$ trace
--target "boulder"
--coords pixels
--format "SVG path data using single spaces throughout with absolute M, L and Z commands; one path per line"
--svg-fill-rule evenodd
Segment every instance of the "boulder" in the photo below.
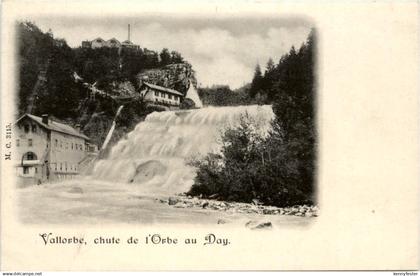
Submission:
M 69 190 L 67 191 L 70 193 L 74 193 L 81 194 L 83 193 L 83 189 L 79 187 L 74 187 Z
M 251 228 L 255 227 L 258 223 L 259 222 L 251 220 L 249 221 L 245 224 L 246 227 Z
M 245 225 L 246 227 L 254 230 L 257 229 L 268 229 L 272 228 L 272 223 L 270 222 L 260 222 L 262 223 L 252 220 L 250 221 L 248 221 Z
M 205 201 L 204 201 L 201 206 L 203 208 L 205 208 L 209 206 L 209 202 Z
M 179 201 L 180 200 L 174 197 L 169 197 L 168 202 L 169 205 L 174 205 L 178 203 Z
M 254 205 L 260 205 L 263 203 L 261 201 L 257 199 L 253 199 L 252 202 Z
M 179 202 L 173 206 L 176 208 L 184 208 L 188 207 L 186 203 L 183 202 Z
M 218 196 L 218 194 L 213 194 L 208 197 L 210 199 L 216 199 Z
M 250 228 L 253 229 L 271 229 L 272 227 L 272 223 L 270 222 L 262 222 L 264 223 L 260 223 L 254 227 Z

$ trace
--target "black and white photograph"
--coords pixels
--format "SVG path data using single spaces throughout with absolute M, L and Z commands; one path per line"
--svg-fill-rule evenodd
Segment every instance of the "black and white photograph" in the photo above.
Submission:
M 381 0 L 375 1 L 261 0 L 3 0 L 0 11 L 0 120 L 1 124 L 0 199 L 0 269 L 5 276 L 42 275 L 47 272 L 96 273 L 197 271 L 306 273 L 325 271 L 377 271 L 395 276 L 416 276 L 419 265 L 420 126 L 418 93 L 420 81 L 419 1 Z
M 319 214 L 316 198 L 316 128 L 315 121 L 316 81 L 316 28 L 308 19 L 295 17 L 203 18 L 166 16 L 157 14 L 131 17 L 96 18 L 48 17 L 16 21 L 18 77 L 16 119 L 14 126 L 16 151 L 15 158 L 20 218 L 26 223 L 71 223 L 114 222 L 147 224 L 154 223 L 175 223 L 240 225 L 251 229 L 268 228 L 283 224 L 307 225 Z

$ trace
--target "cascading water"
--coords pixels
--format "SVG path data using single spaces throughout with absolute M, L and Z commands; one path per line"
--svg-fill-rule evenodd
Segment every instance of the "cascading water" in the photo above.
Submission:
M 241 116 L 247 115 L 257 126 L 262 135 L 266 134 L 270 127 L 270 123 L 274 116 L 271 106 L 254 106 L 220 107 L 210 107 L 194 110 L 187 110 L 160 112 L 155 112 L 147 116 L 144 122 L 139 123 L 133 131 L 129 133 L 125 139 L 119 141 L 112 149 L 108 159 L 98 161 L 93 172 L 93 178 L 122 183 L 136 183 L 140 186 L 142 191 L 157 194 L 172 194 L 188 191 L 193 183 L 195 175 L 195 169 L 185 163 L 189 158 L 203 156 L 210 152 L 215 153 L 220 151 L 220 135 L 225 127 L 237 127 L 241 121 Z

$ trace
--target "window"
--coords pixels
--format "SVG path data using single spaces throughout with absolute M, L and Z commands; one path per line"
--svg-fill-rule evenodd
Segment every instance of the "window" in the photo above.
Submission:
M 32 139 L 28 139 L 28 145 L 29 147 L 33 146 L 33 140 Z
M 31 152 L 26 152 L 23 156 L 23 158 L 22 156 L 23 160 L 37 160 L 37 157 L 35 153 Z
M 73 151 L 74 148 L 73 143 L 71 143 L 71 148 Z
M 174 96 L 175 101 L 178 101 L 178 96 Z
M 161 93 L 161 97 L 165 98 L 166 96 L 166 94 L 165 93 Z
M 29 172 L 29 167 L 23 167 L 23 174 L 28 174 Z
M 58 147 L 58 141 L 59 140 L 55 139 L 55 147 Z
M 25 125 L 23 128 L 25 129 L 25 133 L 28 133 L 29 131 L 29 125 Z
M 38 168 L 35 167 L 35 172 L 37 175 L 38 171 Z
M 55 171 L 57 171 L 57 163 L 55 163 Z
M 155 96 L 159 96 L 159 92 L 157 91 L 155 91 L 154 94 Z
M 62 141 L 60 141 L 60 148 L 64 147 L 62 145 Z
M 32 125 L 32 132 L 35 133 L 37 132 L 37 126 L 36 125 Z
M 62 163 L 60 163 L 60 171 L 62 171 Z
M 19 147 L 20 145 L 20 140 L 18 139 L 16 139 L 16 146 Z
M 30 152 L 28 152 L 27 155 L 27 160 L 34 160 L 34 153 Z
M 170 94 L 169 93 L 168 97 L 171 101 L 172 99 L 172 95 Z

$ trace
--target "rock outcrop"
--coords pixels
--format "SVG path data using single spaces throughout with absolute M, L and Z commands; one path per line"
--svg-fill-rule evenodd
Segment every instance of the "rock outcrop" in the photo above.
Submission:
M 151 69 L 145 70 L 137 75 L 137 80 L 140 87 L 145 79 L 150 83 L 169 88 L 179 91 L 185 95 L 191 83 L 195 87 L 197 86 L 197 82 L 195 77 L 195 73 L 193 70 L 191 65 L 187 63 L 179 63 L 175 64 L 170 64 L 160 68 L 155 69 Z
M 229 202 L 192 197 L 184 196 L 171 196 L 168 200 L 160 199 L 155 199 L 161 203 L 170 205 L 176 208 L 196 208 L 213 210 L 218 211 L 224 211 L 236 213 L 271 215 L 290 215 L 304 217 L 317 217 L 319 210 L 317 206 L 299 205 L 283 208 L 272 206 L 267 206 L 254 204 L 235 202 Z M 265 228 L 270 226 L 265 225 L 260 228 Z M 257 225 L 253 225 L 255 228 Z

